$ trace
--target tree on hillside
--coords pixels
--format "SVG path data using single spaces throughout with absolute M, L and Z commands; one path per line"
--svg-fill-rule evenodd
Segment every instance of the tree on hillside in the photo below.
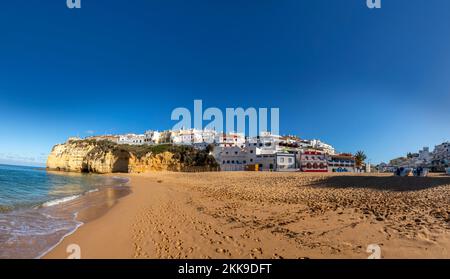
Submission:
M 355 158 L 356 166 L 358 167 L 362 167 L 362 165 L 367 158 L 367 157 L 363 151 L 359 151 L 355 154 Z

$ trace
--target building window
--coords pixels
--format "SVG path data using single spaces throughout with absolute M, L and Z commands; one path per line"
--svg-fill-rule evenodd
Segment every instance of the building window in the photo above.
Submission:
M 280 158 L 280 163 L 284 163 L 284 158 Z

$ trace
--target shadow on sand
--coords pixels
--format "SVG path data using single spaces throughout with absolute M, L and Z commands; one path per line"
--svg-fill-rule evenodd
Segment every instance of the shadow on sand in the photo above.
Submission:
M 322 187 L 342 189 L 348 188 L 371 189 L 379 190 L 398 191 L 400 192 L 405 191 L 415 191 L 447 185 L 450 186 L 450 177 L 446 176 L 418 177 L 404 177 L 388 176 L 384 177 L 374 176 L 335 176 L 331 177 L 328 177 L 323 180 L 312 183 L 309 185 L 316 187 Z

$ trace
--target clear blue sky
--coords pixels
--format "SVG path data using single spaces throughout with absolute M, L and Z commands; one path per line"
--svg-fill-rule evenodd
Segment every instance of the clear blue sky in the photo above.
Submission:
M 148 129 L 169 129 L 175 124 L 169 117 L 175 107 L 193 107 L 193 99 L 203 99 L 205 107 L 279 107 L 281 132 L 297 134 L 303 138 L 318 138 L 332 144 L 340 151 L 355 152 L 361 148 L 375 164 L 426 146 L 432 146 L 450 138 L 450 0 L 383 0 L 382 10 L 367 10 L 364 0 L 273 0 L 192 0 L 186 1 L 164 0 L 82 0 L 82 10 L 68 10 L 65 5 L 66 0 L 43 1 L 28 0 L 24 1 L 2 1 L 0 8 L 0 163 L 43 162 L 52 145 L 63 141 L 70 136 L 109 133 L 142 132 Z

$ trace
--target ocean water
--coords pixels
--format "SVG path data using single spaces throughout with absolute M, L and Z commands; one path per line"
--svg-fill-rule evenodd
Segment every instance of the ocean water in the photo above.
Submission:
M 113 188 L 123 188 L 128 179 L 116 177 L 103 176 L 90 174 L 78 174 L 49 172 L 42 168 L 0 165 L 0 258 L 36 258 L 42 256 L 51 248 L 59 243 L 63 237 L 71 233 L 83 223 L 76 220 L 77 213 L 81 210 L 103 202 L 100 193 Z

